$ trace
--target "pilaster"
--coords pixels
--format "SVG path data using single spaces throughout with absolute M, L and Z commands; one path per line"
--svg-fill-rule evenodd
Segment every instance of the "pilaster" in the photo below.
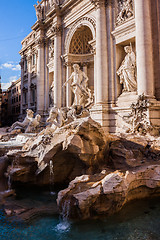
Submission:
M 31 49 L 30 49 L 27 56 L 28 71 L 28 109 L 30 109 L 31 95 L 31 91 L 30 87 L 31 83 L 31 74 L 32 60 Z

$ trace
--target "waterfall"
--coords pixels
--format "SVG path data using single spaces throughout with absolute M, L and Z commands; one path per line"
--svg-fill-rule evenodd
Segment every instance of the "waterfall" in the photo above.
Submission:
M 62 219 L 63 221 L 67 221 L 69 216 L 70 210 L 70 200 L 65 200 L 63 205 L 62 208 L 62 214 L 61 212 Z
M 68 220 L 69 215 L 70 211 L 70 200 L 66 200 L 65 202 L 64 200 L 64 203 L 62 207 L 62 210 L 60 222 L 56 227 L 55 229 L 56 231 L 61 233 L 66 232 L 68 232 L 70 230 L 71 224 Z
M 11 190 L 11 185 L 12 185 L 11 181 L 11 177 L 9 173 L 8 175 L 8 190 Z
M 51 159 L 49 163 L 50 177 L 50 193 L 51 195 L 55 195 L 55 192 L 53 191 L 54 183 L 54 173 L 53 162 Z
M 13 167 L 13 160 L 12 163 L 9 169 L 8 178 L 8 190 L 11 190 L 12 185 L 11 174 Z

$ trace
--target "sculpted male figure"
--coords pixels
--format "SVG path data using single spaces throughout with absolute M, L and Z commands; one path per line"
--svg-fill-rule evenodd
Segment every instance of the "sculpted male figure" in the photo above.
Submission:
M 71 89 L 74 94 L 74 100 L 72 106 L 80 105 L 84 106 L 85 104 L 85 99 L 91 98 L 91 92 L 89 88 L 87 86 L 88 78 L 85 73 L 81 71 L 79 66 L 78 64 L 74 64 L 73 67 L 74 70 L 69 78 L 64 84 L 65 87 L 68 82 L 69 82 L 71 87 Z
M 41 20 L 43 18 L 42 14 L 43 16 L 42 10 L 43 12 L 41 4 L 38 0 L 37 2 L 37 6 L 36 4 L 34 5 L 36 12 L 37 20 Z
M 36 131 L 37 127 L 40 125 L 41 117 L 38 113 L 35 117 L 36 118 L 32 118 L 32 119 L 29 123 L 25 132 L 26 133 L 31 133 L 35 131 Z
M 135 74 L 136 64 L 136 59 L 135 54 L 132 49 L 132 46 L 125 46 L 124 49 L 127 54 L 124 59 L 120 67 L 117 72 L 117 73 L 120 78 L 120 83 L 123 84 L 123 91 L 131 92 L 132 91 L 136 91 L 137 89 L 137 83 Z
M 57 129 L 57 127 L 59 128 L 63 126 L 64 120 L 61 110 L 58 109 L 53 107 L 54 108 L 51 108 L 49 115 L 49 116 L 46 121 L 47 122 L 48 122 L 52 124 L 51 128 L 55 129 L 55 126 Z
M 10 132 L 15 129 L 23 129 L 27 128 L 29 124 L 33 119 L 34 112 L 32 110 L 28 109 L 26 111 L 27 115 L 24 120 L 23 122 L 18 122 L 18 121 L 12 124 L 12 126 L 7 130 Z

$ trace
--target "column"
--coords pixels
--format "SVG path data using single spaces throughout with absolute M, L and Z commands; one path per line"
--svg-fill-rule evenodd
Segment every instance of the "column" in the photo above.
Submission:
M 62 104 L 62 71 L 61 54 L 61 40 L 62 42 L 61 35 L 61 29 L 60 25 L 57 25 L 55 28 L 54 48 L 54 106 L 60 108 Z
M 44 41 L 45 40 L 41 39 L 38 44 L 38 51 L 37 68 L 37 113 L 42 114 L 43 116 L 45 104 L 44 103 L 44 88 L 45 90 L 44 81 Z
M 70 83 L 67 83 L 66 88 L 66 106 L 69 107 L 71 106 L 72 102 L 71 103 L 72 99 L 72 94 L 71 90 Z M 71 63 L 67 63 L 66 66 L 66 81 L 67 81 L 71 74 Z
M 147 96 L 151 98 L 154 96 L 154 85 L 153 66 L 152 45 L 152 38 L 151 25 L 150 4 L 150 0 L 135 0 L 135 11 L 136 31 L 136 47 L 137 67 L 137 85 L 138 95 L 143 94 L 143 93 Z
M 31 74 L 32 60 L 32 56 L 30 53 L 27 57 L 28 71 L 28 102 L 27 100 L 28 104 L 28 109 L 30 109 L 31 105 L 30 106 L 31 100 L 31 87 L 30 89 L 31 81 Z
M 97 96 L 95 97 L 96 101 L 96 104 L 100 104 L 107 103 L 108 101 L 108 68 L 107 49 L 107 33 L 106 20 L 105 1 L 103 0 L 97 0 L 95 1 L 96 7 L 96 58 L 97 78 L 97 83 L 96 92 Z

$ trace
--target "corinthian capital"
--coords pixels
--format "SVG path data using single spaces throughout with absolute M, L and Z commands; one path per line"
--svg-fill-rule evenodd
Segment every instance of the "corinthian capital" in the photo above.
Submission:
M 38 48 L 43 47 L 45 42 L 45 39 L 43 37 L 39 37 L 41 38 L 37 39 L 37 41 L 35 42 Z
M 98 8 L 105 6 L 106 2 L 106 0 L 90 0 L 92 4 L 94 4 L 95 7 Z
M 62 30 L 62 26 L 57 24 L 56 26 L 52 26 L 51 28 L 51 32 L 53 32 L 55 36 L 56 35 L 60 35 Z

